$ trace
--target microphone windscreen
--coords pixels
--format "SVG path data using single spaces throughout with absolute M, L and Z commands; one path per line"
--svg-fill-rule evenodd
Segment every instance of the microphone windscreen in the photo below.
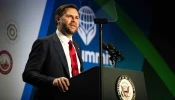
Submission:
M 115 49 L 114 45 L 113 45 L 109 43 L 107 45 L 110 49 L 115 50 Z

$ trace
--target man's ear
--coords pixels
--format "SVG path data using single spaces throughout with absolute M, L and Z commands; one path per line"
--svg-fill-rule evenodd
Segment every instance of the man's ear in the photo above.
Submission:
M 60 18 L 57 14 L 55 18 L 55 19 L 58 25 L 59 20 L 60 22 Z

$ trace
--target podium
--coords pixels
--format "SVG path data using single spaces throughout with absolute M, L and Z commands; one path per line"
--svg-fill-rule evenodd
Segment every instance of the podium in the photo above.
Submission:
M 100 71 L 98 66 L 97 66 L 85 71 L 78 75 L 70 79 L 70 86 L 69 90 L 66 94 L 65 97 L 66 95 L 67 100 L 73 99 L 76 100 L 147 100 L 147 96 L 143 72 L 139 71 L 128 70 L 116 68 L 107 67 L 103 67 L 101 68 L 101 73 Z M 118 83 L 122 81 L 118 78 L 123 79 L 124 79 L 123 83 L 125 85 L 127 85 L 127 80 L 129 76 L 129 82 L 132 82 L 134 87 L 135 88 L 130 88 L 130 95 L 128 95 L 128 97 L 131 96 L 135 97 L 135 99 L 126 99 L 124 98 L 124 94 L 121 94 L 121 89 L 120 87 L 124 88 Z M 125 78 L 127 77 L 119 77 L 123 75 L 126 76 L 128 76 L 126 80 Z M 101 79 L 100 78 L 99 76 L 101 76 Z M 128 88 L 129 90 L 129 85 Z

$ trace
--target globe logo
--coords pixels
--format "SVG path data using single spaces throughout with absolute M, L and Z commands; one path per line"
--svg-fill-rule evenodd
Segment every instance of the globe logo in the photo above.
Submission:
M 79 9 L 80 17 L 80 22 L 78 30 L 78 33 L 83 41 L 85 45 L 89 45 L 89 44 L 95 36 L 96 34 L 96 24 L 94 24 L 94 21 L 95 15 L 91 8 L 87 6 L 84 6 Z

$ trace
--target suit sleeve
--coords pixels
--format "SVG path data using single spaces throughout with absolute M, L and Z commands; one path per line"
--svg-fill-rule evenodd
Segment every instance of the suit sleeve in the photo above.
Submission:
M 46 60 L 47 55 L 48 47 L 49 46 L 47 41 L 42 41 L 39 39 L 35 41 L 32 47 L 32 49 L 29 55 L 29 57 L 25 67 L 24 71 L 22 75 L 23 81 L 28 83 L 32 85 L 37 87 L 50 88 L 54 85 L 52 85 L 54 79 L 53 77 L 47 76 L 43 74 L 41 74 L 42 69 L 44 66 L 44 64 Z

